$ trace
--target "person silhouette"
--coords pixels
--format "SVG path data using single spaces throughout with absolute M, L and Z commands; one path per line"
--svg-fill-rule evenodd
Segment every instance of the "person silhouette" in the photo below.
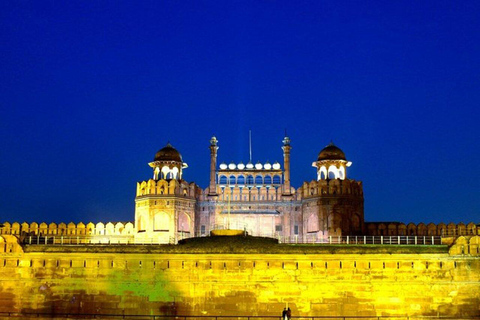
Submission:
M 285 309 L 283 310 L 281 320 L 288 320 L 287 313 L 287 308 L 283 308 Z

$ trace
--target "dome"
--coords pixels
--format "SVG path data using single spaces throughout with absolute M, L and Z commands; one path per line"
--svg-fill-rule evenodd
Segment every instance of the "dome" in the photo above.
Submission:
M 181 155 L 178 150 L 176 150 L 170 143 L 166 143 L 168 144 L 163 148 L 158 151 L 155 155 L 154 161 L 168 161 L 183 162 L 182 159 Z
M 318 157 L 317 161 L 326 160 L 346 160 L 346 157 L 343 151 L 332 143 L 331 141 L 331 143 L 321 150 L 318 156 Z
M 228 168 L 227 164 L 223 162 L 224 163 L 221 163 L 219 167 L 220 167 L 221 170 L 226 170 Z

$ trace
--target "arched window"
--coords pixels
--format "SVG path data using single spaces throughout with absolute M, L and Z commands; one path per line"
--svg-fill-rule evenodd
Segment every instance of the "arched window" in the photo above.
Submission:
M 263 184 L 263 177 L 261 176 L 256 176 L 255 179 L 255 184 L 259 185 Z
M 239 175 L 241 176 L 238 176 L 237 180 L 237 184 L 241 185 L 245 184 L 245 177 L 243 175 Z
M 327 177 L 327 170 L 325 166 L 322 166 L 319 171 L 319 180 L 325 180 Z
M 254 184 L 254 179 L 252 175 L 248 175 L 250 176 L 247 176 L 247 184 L 252 185 Z
M 335 179 L 336 178 L 335 173 L 336 172 L 330 171 L 329 170 L 328 177 L 330 179 Z
M 273 178 L 273 184 L 281 184 L 281 177 L 279 175 L 275 175 Z
M 231 175 L 229 179 L 229 183 L 230 185 L 234 185 L 236 184 L 236 180 L 235 176 Z
M 265 176 L 264 183 L 267 184 L 272 184 L 272 177 L 270 176 Z
M 330 179 L 334 179 L 338 178 L 338 170 L 336 166 L 332 165 L 328 168 L 328 178 Z
M 227 184 L 227 177 L 223 175 L 221 176 L 220 176 L 219 180 L 219 184 L 223 185 Z

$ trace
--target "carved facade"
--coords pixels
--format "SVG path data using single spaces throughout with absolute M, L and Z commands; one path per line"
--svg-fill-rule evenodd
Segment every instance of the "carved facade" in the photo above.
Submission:
M 321 242 L 330 236 L 353 235 L 394 236 L 454 236 L 478 234 L 479 227 L 473 223 L 465 224 L 407 224 L 396 222 L 365 222 L 364 215 L 362 182 L 347 178 L 347 168 L 351 165 L 342 150 L 331 143 L 321 150 L 316 161 L 312 164 L 316 169 L 316 180 L 305 182 L 297 189 L 290 185 L 290 139 L 286 136 L 283 141 L 283 166 L 279 163 L 234 163 L 217 165 L 218 141 L 213 136 L 210 142 L 210 182 L 206 190 L 183 179 L 183 170 L 188 167 L 179 152 L 169 144 L 158 151 L 149 166 L 153 169 L 153 178 L 137 183 L 135 203 L 135 220 L 131 222 L 87 223 L 49 223 L 5 223 L 0 226 L 0 234 L 9 234 L 21 236 L 32 236 L 89 237 L 104 241 L 102 236 L 111 236 L 128 241 L 160 243 L 176 243 L 179 239 L 195 236 L 205 236 L 215 229 L 231 229 L 242 230 L 249 235 L 274 237 L 288 241 Z
M 210 142 L 210 186 L 203 190 L 193 183 L 188 183 L 182 179 L 182 169 L 187 167 L 178 151 L 169 145 L 157 152 L 153 162 L 149 164 L 154 170 L 152 179 L 138 183 L 137 188 L 135 222 L 137 238 L 152 238 L 165 243 L 175 241 L 182 237 L 203 236 L 215 229 L 232 229 L 241 230 L 251 235 L 317 241 L 333 235 L 364 234 L 363 192 L 361 183 L 347 178 L 346 168 L 351 164 L 340 149 L 332 144 L 323 149 L 313 166 L 317 168 L 317 180 L 305 183 L 297 189 L 293 188 L 290 183 L 290 139 L 286 136 L 283 141 L 283 167 L 278 163 L 244 163 L 217 164 L 218 140 L 213 136 Z

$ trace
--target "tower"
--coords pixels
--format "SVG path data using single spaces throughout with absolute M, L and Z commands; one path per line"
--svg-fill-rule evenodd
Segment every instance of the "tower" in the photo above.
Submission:
M 323 148 L 319 153 L 316 161 L 311 164 L 317 169 L 317 180 L 306 183 L 302 186 L 302 194 L 304 205 L 304 233 L 312 237 L 319 238 L 331 236 L 348 235 L 355 235 L 362 234 L 364 229 L 363 188 L 361 182 L 347 178 L 346 168 L 350 166 L 351 162 L 347 160 L 344 152 L 332 143 Z
M 135 239 L 144 242 L 153 241 L 157 243 L 173 243 L 182 238 L 192 236 L 194 232 L 196 194 L 198 193 L 198 187 L 193 183 L 189 183 L 182 179 L 183 169 L 188 168 L 187 164 L 183 162 L 180 152 L 169 143 L 165 147 L 161 149 L 156 153 L 153 161 L 148 164 L 153 168 L 153 179 L 137 183 L 137 191 L 135 201 L 135 228 L 136 230 Z
M 336 146 L 332 142 L 320 151 L 318 156 L 317 161 L 312 163 L 312 166 L 317 168 L 317 180 L 336 179 L 342 180 L 346 179 L 346 168 L 351 166 L 351 162 L 346 160 L 345 154 L 341 149 Z
M 167 145 L 156 153 L 153 162 L 149 162 L 149 166 L 153 168 L 153 179 L 156 180 L 162 179 L 169 180 L 175 179 L 180 181 L 182 178 L 182 170 L 188 167 L 188 165 L 182 161 L 181 154 L 168 142 Z

